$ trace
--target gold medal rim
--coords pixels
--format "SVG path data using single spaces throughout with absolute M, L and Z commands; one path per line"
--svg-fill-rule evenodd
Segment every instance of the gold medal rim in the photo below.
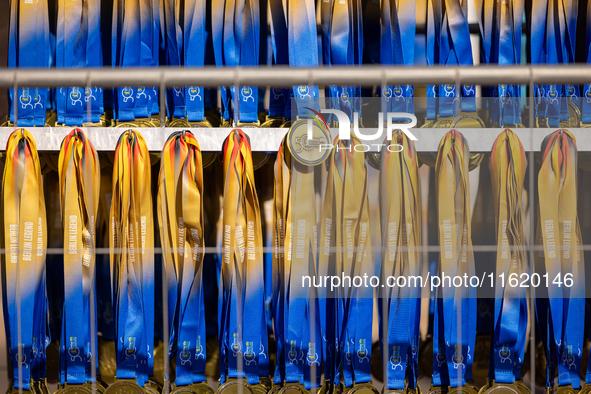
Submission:
M 188 386 L 193 389 L 196 393 L 203 393 L 207 391 L 207 392 L 212 394 L 215 393 L 215 390 L 209 386 L 206 382 L 200 382 L 198 383 L 192 383 L 192 384 Z
M 90 388 L 86 386 L 86 383 L 82 384 L 74 384 L 76 385 L 70 384 L 65 386 L 58 389 L 54 394 L 62 394 L 75 393 L 92 394 L 92 390 Z M 97 388 L 97 392 L 99 391 Z
M 591 384 L 586 384 L 580 389 L 579 394 L 587 394 L 591 393 Z
M 370 383 L 359 383 L 361 384 L 356 384 L 350 388 L 345 392 L 348 394 L 352 394 L 356 393 L 360 394 L 364 394 L 366 389 L 368 392 L 365 394 L 380 394 L 378 390 Z
M 478 394 L 479 389 L 475 389 L 475 386 L 470 385 L 466 384 L 467 385 L 461 386 L 463 388 L 461 389 L 462 393 L 466 392 L 468 394 Z M 457 394 L 459 391 L 458 387 L 454 387 L 449 389 L 448 394 Z
M 254 394 L 254 393 L 251 387 L 245 380 L 237 379 L 233 379 L 227 381 L 219 387 L 217 393 L 222 394 L 225 390 L 226 392 L 229 387 L 236 385 L 242 385 L 246 391 L 247 389 L 249 393 L 242 393 L 245 394 Z
M 254 393 L 263 394 L 267 394 L 269 390 L 263 385 L 260 383 L 252 385 L 251 386 L 251 387 Z
M 278 394 L 278 393 L 283 387 L 278 385 L 272 388 L 271 389 L 268 393 L 271 394 Z
M 144 388 L 143 388 L 135 381 L 130 379 L 126 379 L 124 380 L 117 380 L 114 382 L 106 389 L 104 394 L 111 394 L 111 392 L 115 390 L 118 386 L 121 387 L 121 386 L 128 387 L 132 390 L 138 390 L 134 392 L 126 393 L 127 394 L 141 394 L 145 393 Z
M 288 394 L 289 391 L 294 389 L 303 394 L 308 394 L 308 391 L 302 388 L 302 386 L 298 383 L 286 383 L 282 388 L 279 393 L 280 394 Z
M 322 156 L 318 159 L 313 161 L 309 161 L 305 160 L 298 156 L 298 154 L 294 152 L 294 146 L 293 148 L 294 141 L 292 141 L 292 135 L 294 131 L 301 125 L 307 125 L 307 120 L 298 120 L 290 126 L 290 129 L 287 134 L 287 146 L 289 150 L 290 154 L 295 160 L 304 165 L 310 166 L 314 166 L 319 165 L 326 161 L 330 154 L 331 149 L 326 149 Z M 330 134 L 329 134 L 328 130 L 324 130 L 319 127 L 314 123 L 312 123 L 312 127 L 318 129 L 322 133 L 325 138 L 327 143 L 331 142 Z
M 168 127 L 184 127 L 188 128 L 192 126 L 191 125 L 186 119 L 173 119 L 168 123 Z
M 485 389 L 480 391 L 480 394 L 490 394 L 496 391 L 501 390 L 507 390 L 512 394 L 521 394 L 521 392 L 516 386 L 515 388 L 515 384 L 509 384 L 499 383 L 493 382 L 493 383 L 489 385 L 489 387 Z
M 448 387 L 442 386 L 435 386 L 431 385 L 429 390 L 428 393 L 429 394 L 444 393 L 448 393 L 449 390 Z

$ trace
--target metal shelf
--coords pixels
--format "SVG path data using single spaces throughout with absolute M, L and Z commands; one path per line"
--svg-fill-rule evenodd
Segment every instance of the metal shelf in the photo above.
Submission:
M 468 84 L 488 86 L 499 84 L 576 84 L 591 83 L 591 65 L 583 65 L 499 66 L 439 67 L 415 66 L 411 67 L 370 65 L 359 67 L 349 67 L 341 66 L 310 68 L 297 68 L 281 66 L 248 68 L 243 67 L 229 68 L 221 68 L 210 66 L 199 68 L 160 67 L 145 68 L 27 69 L 0 69 L 0 87 L 37 87 L 94 86 L 110 87 L 125 86 L 156 86 L 163 87 L 186 86 L 199 86 L 212 87 L 237 85 L 252 86 L 268 86 L 285 87 L 295 85 L 345 85 L 372 86 L 386 84 L 405 84 L 418 85 L 441 84 Z
M 260 152 L 276 152 L 282 139 L 287 132 L 288 128 L 242 128 L 244 132 L 250 136 L 252 150 Z M 34 137 L 39 151 L 59 151 L 63 138 L 71 131 L 73 127 L 27 127 Z M 126 128 L 88 127 L 81 127 L 98 151 L 113 151 L 116 147 L 120 135 L 124 132 Z M 490 151 L 496 138 L 505 129 L 499 128 L 490 128 L 486 129 L 458 129 L 467 139 L 471 152 L 486 152 Z M 191 132 L 195 135 L 203 151 L 220 152 L 224 140 L 233 128 L 190 128 Z M 418 140 L 414 143 L 418 152 L 430 152 L 437 151 L 440 140 L 449 129 L 430 129 L 415 128 L 411 130 Z M 529 129 L 525 128 L 511 129 L 518 135 L 526 151 L 540 151 L 542 140 L 556 129 L 544 128 Z M 150 151 L 157 152 L 161 151 L 168 136 L 180 128 L 137 128 L 143 135 Z M 579 151 L 591 151 L 591 129 L 577 128 L 570 130 L 576 138 Z M 5 148 L 9 135 L 16 129 L 11 127 L 0 127 L 0 147 Z M 366 142 L 370 151 L 379 151 L 378 142 Z M 359 133 L 372 134 L 371 129 L 361 129 Z M 331 129 L 332 135 L 336 137 L 338 129 Z

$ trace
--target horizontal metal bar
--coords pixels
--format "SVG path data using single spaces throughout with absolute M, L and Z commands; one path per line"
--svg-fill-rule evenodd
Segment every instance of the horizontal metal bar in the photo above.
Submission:
M 288 132 L 288 128 L 244 128 L 243 130 L 250 138 L 252 150 L 256 152 L 277 152 L 284 136 Z M 63 138 L 73 129 L 69 127 L 32 127 L 28 129 L 32 134 L 40 151 L 59 151 Z M 472 152 L 489 152 L 498 136 L 504 129 L 499 128 L 475 129 L 457 129 L 464 135 Z M 110 127 L 81 127 L 97 150 L 102 151 L 114 151 L 119 137 L 125 129 Z M 202 151 L 221 152 L 223 142 L 233 128 L 190 128 L 199 143 Z M 437 151 L 440 140 L 449 129 L 412 128 L 412 132 L 417 138 L 415 144 L 417 152 L 433 152 Z M 512 129 L 520 139 L 525 151 L 540 151 L 543 139 L 555 130 L 547 128 L 530 129 L 526 128 L 516 128 Z M 147 142 L 148 149 L 153 152 L 160 152 L 163 147 L 168 136 L 179 128 L 137 128 Z M 587 128 L 569 129 L 576 138 L 579 151 L 591 151 L 591 134 Z M 379 151 L 379 142 L 384 140 L 385 134 L 373 141 L 365 142 L 365 146 L 357 149 L 368 151 Z M 9 136 L 15 129 L 11 127 L 0 127 L 0 147 L 5 147 Z M 359 129 L 361 135 L 371 135 L 375 133 L 375 129 Z M 338 128 L 331 128 L 332 138 L 337 136 Z
M 160 86 L 162 81 L 166 87 L 179 86 L 202 86 L 213 87 L 235 85 L 271 86 L 314 85 L 324 86 L 331 85 L 348 85 L 371 86 L 384 84 L 405 85 L 452 84 L 456 83 L 481 85 L 512 84 L 527 84 L 531 82 L 543 84 L 582 84 L 591 82 L 591 65 L 522 66 L 429 67 L 423 66 L 406 67 L 398 66 L 327 67 L 311 68 L 293 68 L 281 66 L 250 68 L 219 68 L 210 66 L 202 68 L 185 68 L 169 67 L 147 68 L 45 69 L 0 69 L 0 87 L 13 87 L 15 83 L 22 87 L 100 86 L 105 87 L 132 86 Z

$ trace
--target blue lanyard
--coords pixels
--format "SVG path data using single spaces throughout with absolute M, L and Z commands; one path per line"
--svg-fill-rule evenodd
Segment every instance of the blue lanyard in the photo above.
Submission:
M 440 63 L 440 52 L 441 22 L 442 18 L 441 13 L 441 5 L 439 0 L 427 0 L 427 19 L 426 23 L 427 27 L 426 38 L 426 57 L 427 65 L 432 66 Z M 432 120 L 437 119 L 437 109 L 438 105 L 437 101 L 438 93 L 438 85 L 427 85 L 427 107 L 426 118 Z
M 318 62 L 317 38 L 316 25 L 315 8 L 313 0 L 288 0 L 288 37 L 289 63 L 291 67 L 318 67 Z M 309 107 L 316 110 L 319 109 L 319 92 L 317 86 L 300 85 L 298 86 L 293 86 L 293 96 L 297 105 L 298 116 L 306 117 L 308 112 L 305 108 Z
M 274 64 L 281 65 L 286 65 L 289 63 L 288 46 L 288 40 L 287 23 L 282 0 L 270 0 L 269 3 L 271 14 L 271 39 L 273 54 Z M 282 116 L 289 119 L 291 111 L 291 102 L 288 89 L 278 88 L 274 87 L 270 91 L 269 117 Z
M 415 18 L 415 2 L 403 1 L 397 2 L 393 0 L 382 1 L 381 12 L 382 23 L 381 25 L 380 48 L 380 64 L 412 66 L 414 63 L 414 43 L 416 23 Z M 407 112 L 414 113 L 414 90 L 412 86 L 408 85 L 402 86 L 399 85 L 395 86 L 387 86 L 382 93 L 382 103 L 386 105 L 381 111 L 385 113 L 390 112 Z M 433 37 L 428 37 L 429 41 Z
M 47 5 L 45 1 L 30 3 L 20 0 L 11 1 L 11 8 L 8 62 L 9 67 L 39 67 L 44 68 L 49 67 L 50 57 L 49 52 L 50 46 L 49 39 Z M 23 126 L 44 126 L 48 99 L 48 88 L 19 88 L 15 98 L 14 92 L 10 89 L 11 107 L 10 120 L 14 123 L 14 105 L 18 104 L 18 125 Z
M 184 46 L 184 65 L 202 67 L 205 60 L 206 34 L 206 5 L 204 0 L 185 1 Z M 204 87 L 191 86 L 185 89 L 185 92 L 188 96 L 186 100 L 187 118 L 190 121 L 202 121 L 204 118 Z
M 114 6 L 112 43 L 113 53 L 112 61 L 114 62 L 114 66 L 123 67 L 131 67 L 140 65 L 142 41 L 141 40 L 141 23 L 138 9 L 141 0 L 115 0 Z M 116 118 L 120 121 L 131 121 L 135 120 L 135 108 L 137 97 L 140 93 L 139 88 L 133 87 L 122 87 L 116 89 L 117 97 L 115 105 L 115 112 Z
M 224 48 L 226 44 L 224 41 L 224 33 L 226 21 L 226 0 L 212 0 L 212 33 L 215 62 L 217 67 L 224 67 L 226 63 Z M 231 118 L 230 97 L 227 87 L 220 87 L 221 102 L 222 106 L 221 110 L 223 119 L 227 121 Z M 228 46 L 232 44 L 232 42 L 228 42 Z
M 467 66 L 473 64 L 469 30 L 467 15 L 467 2 L 460 2 L 460 0 L 445 0 L 444 4 L 445 8 L 443 16 L 443 21 L 441 31 L 440 59 L 440 64 Z M 440 97 L 439 116 L 456 116 L 454 103 L 456 96 L 458 96 L 455 85 L 440 85 Z M 461 93 L 462 98 L 460 105 L 462 111 L 476 111 L 475 92 L 473 85 L 463 85 Z
M 166 64 L 172 66 L 180 66 L 182 49 L 183 37 L 180 33 L 181 29 L 180 27 L 179 14 L 180 3 L 173 0 L 168 0 L 164 2 L 163 10 L 164 12 L 165 27 L 163 31 L 165 35 L 165 44 Z M 167 89 L 166 95 L 167 99 L 167 116 L 177 118 L 183 118 L 186 116 L 185 97 L 185 89 L 181 87 L 175 87 L 171 89 Z
M 154 11 L 154 0 L 137 0 L 139 5 L 139 39 L 140 37 L 139 49 L 131 48 L 126 50 L 139 50 L 139 61 L 137 66 L 154 66 L 154 56 L 153 52 L 158 52 L 159 48 L 156 41 L 156 46 L 154 47 L 155 41 L 154 37 L 159 35 L 155 32 L 159 30 L 158 19 L 155 18 Z M 151 87 L 140 86 L 135 89 L 134 117 L 140 117 L 149 118 L 152 114 L 152 103 L 157 101 L 157 96 L 153 98 L 154 92 Z
M 587 124 L 591 123 L 591 84 L 585 84 L 583 88 L 581 112 L 582 123 Z M 586 22 L 586 36 L 585 45 L 587 49 L 587 63 L 591 63 L 591 10 L 588 5 L 587 19 Z

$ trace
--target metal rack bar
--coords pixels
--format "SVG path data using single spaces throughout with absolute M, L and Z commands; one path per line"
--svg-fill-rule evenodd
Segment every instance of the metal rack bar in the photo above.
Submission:
M 253 151 L 264 152 L 277 152 L 282 139 L 289 129 L 285 128 L 244 128 L 243 130 L 251 139 L 251 147 Z M 32 134 L 40 151 L 59 151 L 64 137 L 71 131 L 73 127 L 32 127 L 28 129 Z M 119 138 L 125 129 L 121 128 L 93 127 L 81 127 L 98 151 L 114 151 Z M 465 136 L 472 152 L 486 152 L 490 151 L 496 138 L 505 129 L 499 128 L 487 129 L 457 129 Z M 202 151 L 220 152 L 224 140 L 233 128 L 191 128 L 192 133 L 196 136 Z M 418 152 L 432 152 L 437 151 L 440 140 L 449 129 L 427 129 L 415 128 L 411 130 L 418 140 L 414 142 Z M 533 129 L 525 128 L 512 129 L 521 140 L 525 151 L 540 152 L 542 140 L 554 130 L 549 128 L 537 128 Z M 143 135 L 150 151 L 155 152 L 161 151 L 168 136 L 179 128 L 137 128 Z M 591 151 L 591 130 L 583 128 L 569 129 L 574 135 L 577 140 L 578 151 Z M 0 147 L 6 146 L 8 137 L 16 128 L 0 127 Z M 376 152 L 380 149 L 378 142 L 381 138 L 375 141 L 367 142 L 365 146 L 357 149 Z M 360 129 L 361 134 L 372 134 L 374 130 L 368 129 Z M 332 129 L 333 139 L 338 134 L 338 129 Z
M 202 86 L 211 87 L 235 85 L 270 86 L 315 85 L 347 85 L 370 86 L 385 84 L 406 84 L 417 85 L 440 84 L 468 84 L 481 85 L 512 84 L 552 84 L 579 84 L 591 82 L 591 65 L 524 66 L 435 67 L 417 66 L 412 67 L 386 66 L 294 68 L 280 66 L 249 68 L 220 68 L 209 66 L 201 68 L 178 68 L 174 67 L 140 68 L 53 69 L 0 69 L 0 87 L 38 87 L 93 86 L 111 87 L 124 86 Z

